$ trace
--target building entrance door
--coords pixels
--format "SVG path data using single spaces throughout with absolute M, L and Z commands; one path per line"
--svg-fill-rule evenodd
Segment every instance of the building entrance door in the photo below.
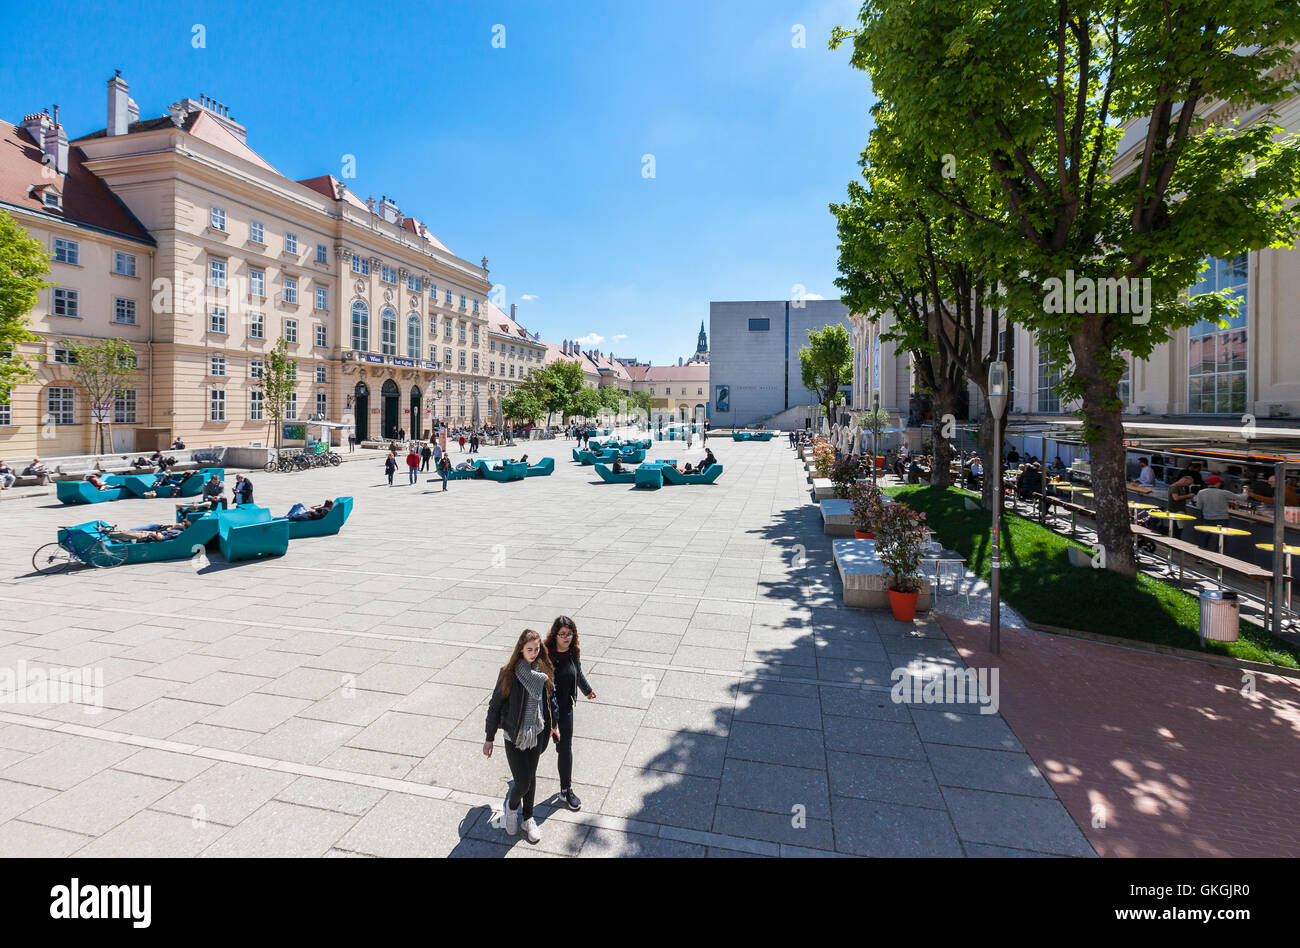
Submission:
M 382 406 L 382 434 L 384 438 L 395 439 L 398 434 L 400 411 L 398 388 L 393 380 L 389 378 L 381 388 Z
M 409 429 L 410 437 L 415 440 L 420 440 L 422 436 L 422 396 L 419 386 L 414 386 L 410 395 L 410 425 Z
M 368 401 L 369 394 L 368 387 L 365 382 L 358 382 L 355 387 L 354 394 L 355 437 L 358 443 L 368 439 L 368 427 L 370 411 Z

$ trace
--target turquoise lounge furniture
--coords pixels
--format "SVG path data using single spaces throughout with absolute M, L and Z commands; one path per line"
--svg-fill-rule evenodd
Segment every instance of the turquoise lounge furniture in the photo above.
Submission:
M 732 433 L 733 440 L 738 442 L 745 441 L 770 441 L 776 432 L 769 431 L 756 432 L 744 431 L 737 431 Z
M 109 549 L 125 548 L 126 552 L 125 564 L 188 558 L 192 556 L 197 548 L 204 547 L 216 537 L 218 525 L 215 517 L 206 516 L 191 523 L 190 527 L 177 537 L 169 540 L 153 542 L 119 543 L 108 541 Z M 69 528 L 73 531 L 103 532 L 109 530 L 109 525 L 101 521 L 96 521 Z M 67 531 L 60 529 L 58 539 L 64 545 Z
M 702 474 L 684 474 L 680 473 L 672 467 L 665 465 L 661 467 L 664 483 L 677 485 L 688 484 L 711 484 L 715 482 L 722 472 L 723 468 L 721 464 L 711 464 Z
M 289 528 L 289 539 L 336 535 L 349 518 L 353 503 L 353 497 L 336 497 L 334 505 L 325 516 L 317 520 L 288 520 L 284 518 Z
M 488 460 L 479 460 L 475 463 L 486 479 L 502 482 L 526 479 L 528 467 L 527 462 L 517 462 L 504 464 L 499 468 L 490 467 Z
M 657 489 L 662 487 L 664 482 L 662 468 L 658 465 L 643 465 L 637 468 L 634 474 L 634 485 L 639 488 Z
M 126 493 L 123 475 L 104 474 L 100 478 L 102 482 L 113 486 L 104 490 L 99 490 L 84 480 L 70 481 L 61 481 L 56 483 L 56 494 L 60 502 L 66 505 L 76 505 L 116 501 Z
M 214 474 L 223 482 L 225 478 L 225 470 L 220 468 L 206 468 L 194 472 L 180 486 L 180 497 L 188 497 L 197 496 L 202 493 L 203 486 Z M 128 475 L 122 476 L 123 486 L 134 496 L 143 498 L 149 492 L 153 491 L 159 475 L 155 474 Z M 170 497 L 170 488 L 164 487 L 161 496 Z
M 270 556 L 280 556 L 286 554 L 290 537 L 289 521 L 272 517 L 269 509 L 249 504 L 230 510 L 221 510 L 212 515 L 217 521 L 219 547 L 224 558 L 230 562 Z
M 602 463 L 596 463 L 594 467 L 597 473 L 605 483 L 631 484 L 635 483 L 635 470 L 628 470 L 621 473 L 615 474 L 610 467 Z
M 530 477 L 539 476 L 549 476 L 554 472 L 555 466 L 555 462 L 554 458 L 546 457 L 536 464 L 527 466 L 526 476 Z

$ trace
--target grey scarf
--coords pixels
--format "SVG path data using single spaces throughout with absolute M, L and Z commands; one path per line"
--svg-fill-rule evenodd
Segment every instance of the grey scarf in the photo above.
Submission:
M 515 677 L 523 685 L 527 692 L 523 721 L 514 739 L 514 746 L 521 750 L 531 749 L 538 744 L 538 735 L 544 726 L 541 708 L 542 695 L 548 679 L 545 673 L 521 658 L 516 666 Z

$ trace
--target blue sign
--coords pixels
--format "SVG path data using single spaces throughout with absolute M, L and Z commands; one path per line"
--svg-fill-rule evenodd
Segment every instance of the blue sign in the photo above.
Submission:
M 438 363 L 426 361 L 419 362 L 422 369 L 437 371 L 439 367 Z
M 371 353 L 363 353 L 362 357 L 366 362 L 373 363 L 384 364 L 386 360 L 384 356 Z
M 730 411 L 729 402 L 730 393 L 728 385 L 716 385 L 716 401 L 718 413 L 726 413 Z
M 407 367 L 415 367 L 416 363 L 415 360 L 404 358 L 392 357 L 391 362 L 394 366 Z

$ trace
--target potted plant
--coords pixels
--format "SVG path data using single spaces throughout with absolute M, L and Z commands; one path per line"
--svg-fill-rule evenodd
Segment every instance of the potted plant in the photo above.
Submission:
M 814 468 L 815 476 L 821 478 L 829 478 L 835 462 L 835 449 L 828 440 L 818 439 L 814 444 Z
M 860 468 L 858 458 L 851 456 L 843 456 L 833 461 L 829 476 L 835 490 L 835 496 L 840 499 L 847 499 L 850 493 L 850 489 L 859 476 Z
M 924 579 L 920 571 L 920 565 L 925 537 L 925 515 L 912 509 L 903 503 L 884 505 L 873 517 L 877 553 L 892 577 L 888 590 L 893 616 L 900 621 L 910 621 L 914 619 L 919 592 Z
M 855 481 L 850 488 L 849 496 L 852 503 L 851 514 L 854 526 L 855 539 L 873 539 L 875 534 L 875 519 L 880 508 L 884 506 L 883 492 L 877 486 L 865 481 Z

